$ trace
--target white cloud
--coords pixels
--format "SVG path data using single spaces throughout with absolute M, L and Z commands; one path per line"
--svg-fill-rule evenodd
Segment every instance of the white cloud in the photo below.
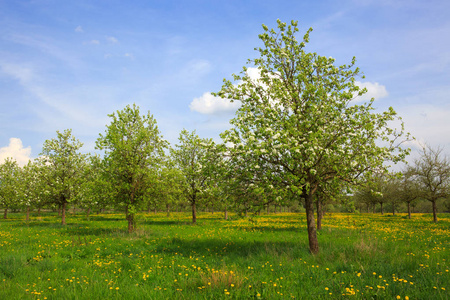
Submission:
M 133 60 L 135 58 L 133 54 L 131 53 L 125 53 L 124 56 Z
M 213 114 L 217 114 L 230 112 L 234 112 L 239 108 L 240 104 L 239 102 L 232 102 L 229 100 L 214 96 L 210 93 L 206 91 L 201 97 L 193 99 L 189 106 L 191 111 L 195 111 L 200 113 L 209 115 Z
M 114 37 L 110 36 L 108 36 L 106 37 L 107 41 L 109 41 L 111 43 L 118 43 L 118 39 Z
M 371 98 L 380 99 L 388 96 L 388 93 L 385 86 L 380 84 L 377 82 L 363 82 L 355 81 L 356 85 L 357 85 L 362 88 L 366 88 L 367 89 L 367 93 L 359 97 L 356 97 L 355 100 L 357 102 L 362 102 L 370 100 Z
M 27 164 L 30 159 L 31 149 L 31 147 L 24 148 L 21 139 L 17 138 L 10 138 L 8 146 L 0 148 L 0 163 L 2 163 L 8 158 L 12 158 L 16 160 L 19 165 L 19 166 L 23 166 Z
M 77 26 L 75 29 L 75 32 L 81 33 L 85 32 L 84 31 L 81 26 Z

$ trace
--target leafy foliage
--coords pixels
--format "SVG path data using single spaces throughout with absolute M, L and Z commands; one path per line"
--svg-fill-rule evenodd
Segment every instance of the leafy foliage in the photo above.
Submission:
M 105 150 L 104 165 L 104 174 L 114 190 L 113 195 L 115 200 L 118 205 L 125 208 L 129 232 L 133 232 L 135 225 L 134 216 L 138 209 L 144 198 L 144 193 L 155 181 L 157 171 L 164 158 L 164 150 L 167 146 L 167 142 L 163 138 L 157 126 L 156 121 L 149 112 L 145 115 L 140 115 L 139 107 L 134 104 L 132 107 L 128 105 L 122 110 L 108 116 L 112 118 L 111 124 L 107 126 L 106 132 L 98 138 L 96 145 L 98 149 Z

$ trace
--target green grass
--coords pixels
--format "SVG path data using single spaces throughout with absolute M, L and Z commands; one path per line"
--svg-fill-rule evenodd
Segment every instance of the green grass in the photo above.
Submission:
M 450 215 L 440 215 L 438 224 L 432 224 L 430 215 L 413 215 L 413 220 L 406 219 L 404 215 L 328 214 L 323 221 L 323 230 L 319 232 L 320 253 L 315 256 L 309 254 L 304 214 L 272 214 L 243 219 L 222 220 L 222 214 L 200 214 L 197 226 L 190 225 L 190 214 L 175 213 L 169 218 L 162 214 L 139 214 L 137 231 L 130 235 L 126 233 L 126 222 L 122 214 L 93 215 L 89 222 L 81 215 L 69 215 L 67 226 L 60 226 L 58 217 L 52 214 L 35 217 L 27 224 L 23 214 L 10 214 L 10 219 L 0 221 L 0 299 L 294 299 L 398 299 L 448 299 L 450 284 Z

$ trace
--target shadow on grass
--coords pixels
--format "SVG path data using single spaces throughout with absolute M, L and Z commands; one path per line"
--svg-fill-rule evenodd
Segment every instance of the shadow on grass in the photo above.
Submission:
M 227 241 L 218 239 L 188 240 L 177 238 L 173 238 L 162 245 L 158 246 L 155 251 L 161 253 L 176 253 L 185 257 L 196 256 L 213 256 L 233 258 L 241 257 L 245 258 L 251 256 L 266 256 L 271 257 L 286 256 L 293 259 L 303 257 L 307 254 L 309 254 L 307 240 L 300 240 L 296 242 L 288 241 L 263 241 L 259 240 L 245 241 Z
M 284 227 L 266 226 L 252 226 L 254 227 L 243 228 L 241 229 L 245 229 L 247 232 L 249 229 L 254 230 L 261 231 L 280 232 L 293 232 L 291 231 L 298 232 L 299 230 L 303 230 L 303 228 L 296 227 L 294 226 Z
M 182 220 L 152 220 L 146 219 L 146 220 L 142 222 L 142 224 L 149 225 L 163 225 L 161 226 L 168 225 L 191 225 L 192 223 L 192 221 Z

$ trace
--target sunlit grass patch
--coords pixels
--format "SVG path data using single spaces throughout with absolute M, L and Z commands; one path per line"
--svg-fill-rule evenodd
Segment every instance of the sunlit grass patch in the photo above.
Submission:
M 223 214 L 200 213 L 197 226 L 189 223 L 189 213 L 174 213 L 168 218 L 165 213 L 139 215 L 136 233 L 126 234 L 125 221 L 122 214 L 94 214 L 89 222 L 81 215 L 70 216 L 68 226 L 60 226 L 56 215 L 43 215 L 41 220 L 32 219 L 27 225 L 19 215 L 6 222 L 0 221 L 0 298 L 63 299 L 71 298 L 88 299 L 110 298 L 123 299 L 218 299 L 229 297 L 241 299 L 254 298 L 268 299 L 307 298 L 321 299 L 352 298 L 359 299 L 408 297 L 412 299 L 446 299 L 449 287 L 450 227 L 449 218 L 444 215 L 440 216 L 440 222 L 433 224 L 428 215 L 413 215 L 413 220 L 406 219 L 401 216 L 386 216 L 367 214 L 327 214 L 323 222 L 323 230 L 319 231 L 320 253 L 314 257 L 308 250 L 304 215 L 284 213 L 223 220 Z

